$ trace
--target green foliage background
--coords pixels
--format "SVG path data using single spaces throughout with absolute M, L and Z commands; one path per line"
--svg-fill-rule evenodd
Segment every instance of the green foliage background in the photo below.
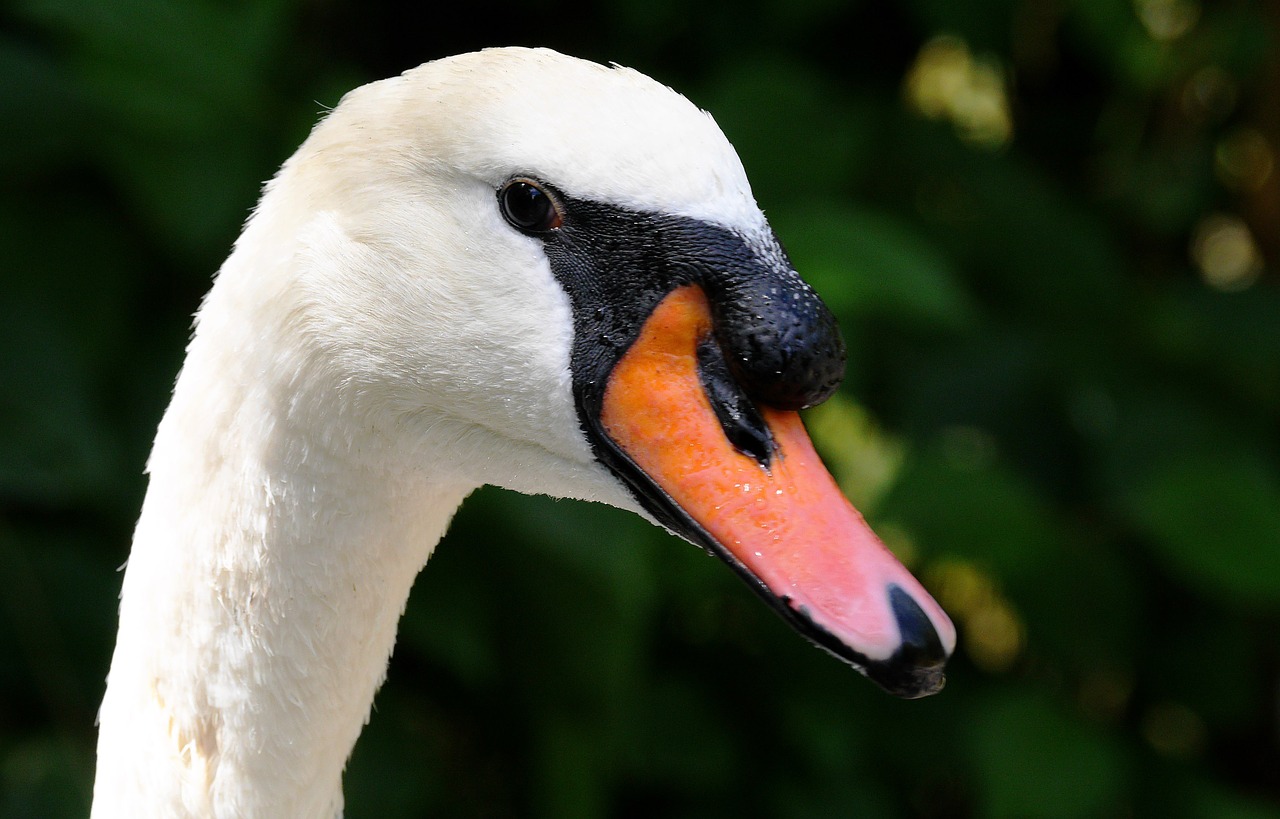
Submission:
M 91 792 L 95 714 L 114 636 L 115 595 L 145 483 L 141 470 L 197 305 L 264 181 L 345 89 L 442 55 L 497 44 L 536 44 L 643 69 L 711 110 L 740 151 L 759 197 L 801 270 L 838 311 L 852 354 L 842 395 L 809 420 L 847 491 L 956 615 L 962 638 L 944 693 L 923 702 L 897 702 L 795 636 L 716 561 L 615 510 L 485 490 L 470 499 L 415 589 L 389 678 L 347 773 L 348 816 L 727 817 L 1280 817 L 1280 167 L 1263 173 L 1280 148 L 1280 57 L 1276 5 L 1235 0 L 915 0 L 902 4 L 801 0 L 434 5 L 335 1 L 10 0 L 0 8 L 0 816 L 84 816 Z M 910 68 L 938 42 L 961 48 L 1008 86 L 1013 139 L 1002 145 L 907 103 Z M 1244 278 L 1214 285 L 1192 258 L 1215 214 L 1245 226 L 1259 255 Z M 1241 134 L 1252 134 L 1252 171 L 1239 177 Z

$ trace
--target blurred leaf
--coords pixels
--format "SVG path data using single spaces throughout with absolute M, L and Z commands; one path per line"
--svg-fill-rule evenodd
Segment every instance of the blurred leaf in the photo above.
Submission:
M 1203 718 L 1214 730 L 1237 732 L 1250 730 L 1258 713 L 1267 708 L 1268 694 L 1262 681 L 1266 677 L 1259 671 L 1267 649 L 1256 644 L 1247 617 L 1198 607 L 1184 622 L 1166 622 L 1153 634 L 1149 648 L 1152 694 L 1160 698 L 1181 703 Z
M 758 200 L 772 207 L 773 203 L 798 199 L 805 201 L 817 195 L 844 193 L 860 165 L 872 159 L 870 147 L 876 114 L 873 108 L 852 103 L 828 78 L 796 61 L 756 59 L 724 67 L 695 102 L 710 111 L 740 154 Z M 766 102 L 771 115 L 763 117 Z
M 1135 491 L 1128 504 L 1135 523 L 1147 534 L 1158 557 L 1188 585 L 1232 605 L 1280 605 L 1280 484 L 1272 472 L 1256 463 L 1218 459 L 1171 462 Z
M 10 587 L 0 599 L 0 647 L 7 662 L 0 664 L 0 683 L 38 697 L 38 708 L 63 731 L 89 731 L 103 690 L 103 678 L 84 670 L 106 668 L 116 624 L 114 613 L 121 577 L 107 552 L 94 548 L 102 538 L 102 532 L 88 532 L 66 525 L 54 531 L 13 524 L 0 517 L 0 573 Z
M 253 99 L 260 85 L 261 64 L 278 42 L 286 12 L 293 5 L 287 0 L 237 4 L 212 3 L 204 0 L 182 3 L 158 3 L 147 0 L 122 0 L 108 4 L 87 3 L 80 0 L 18 0 L 14 4 L 21 16 L 62 34 L 70 42 L 82 79 L 111 108 L 126 120 L 145 124 L 148 129 L 174 134 L 217 125 L 220 111 L 241 106 Z
M 152 229 L 170 245 L 165 249 L 187 262 L 218 258 L 228 250 L 239 228 L 250 213 L 250 204 L 259 195 L 260 179 L 265 173 L 253 142 L 254 135 L 247 126 L 214 136 L 208 133 L 186 140 L 156 140 L 151 134 L 123 134 L 100 144 L 104 164 L 115 176 L 120 188 Z M 203 283 L 211 279 L 214 268 L 185 263 L 183 273 Z
M 1124 561 L 1122 550 L 1114 543 L 1089 544 L 1072 543 L 1073 548 L 1057 550 L 1047 556 L 1034 574 L 1009 584 L 1009 592 L 1027 618 L 1029 652 L 1043 659 L 1048 657 L 1077 674 L 1129 674 L 1140 659 L 1147 635 L 1142 617 L 1146 603 L 1142 598 L 1144 588 L 1141 580 Z
M 1196 284 L 1171 288 L 1152 301 L 1144 319 L 1144 327 L 1157 353 L 1174 366 L 1195 368 L 1206 381 L 1225 386 L 1238 396 L 1256 401 L 1273 413 L 1280 412 L 1280 323 L 1275 319 L 1280 313 L 1280 289 L 1263 286 L 1246 293 L 1220 293 Z
M 1149 810 L 1149 815 L 1157 815 L 1174 819 L 1280 819 L 1280 804 L 1241 793 L 1184 765 L 1162 764 L 1145 772 L 1148 780 L 1143 807 Z
M 101 404 L 103 386 L 90 375 L 117 363 L 125 328 L 129 254 L 117 236 L 96 219 L 93 211 L 70 203 L 55 208 L 37 200 L 19 208 L 0 201 L 0 242 L 6 249 L 7 262 L 17 274 L 5 282 L 5 297 L 0 303 L 0 379 L 6 386 L 0 393 L 0 420 L 11 433 L 0 439 L 0 489 L 10 496 L 52 502 L 101 497 L 119 487 L 120 453 L 107 428 Z
M 899 815 L 881 783 L 869 779 L 849 776 L 825 778 L 818 786 L 807 782 L 789 782 L 783 779 L 767 815 L 781 819 L 829 819 L 833 817 L 857 817 L 861 819 L 885 819 Z
M 712 794 L 731 785 L 735 769 L 741 764 L 740 755 L 729 740 L 730 736 L 723 707 L 707 697 L 708 692 L 679 679 L 661 678 L 650 682 L 642 696 L 639 721 L 630 741 L 624 745 L 622 756 L 628 775 L 649 787 L 677 790 L 692 794 Z
M 1201 817 L 1205 819 L 1280 819 L 1280 807 L 1274 804 L 1267 804 L 1255 798 L 1232 792 L 1221 785 L 1204 785 L 1189 803 L 1191 810 L 1186 815 Z
M 952 34 L 962 37 L 980 51 L 1006 47 L 1008 38 L 1006 29 L 1009 4 L 1003 0 L 999 2 L 979 2 L 958 4 L 944 0 L 912 0 L 909 5 L 920 20 L 927 35 Z
M 1001 576 L 1015 576 L 1043 562 L 1061 542 L 1052 513 L 1025 483 L 994 458 L 987 438 L 967 430 L 959 430 L 910 457 L 899 481 L 882 503 L 880 517 L 906 528 L 926 553 L 962 556 L 980 565 L 993 565 Z
M 54 737 L 42 737 L 23 742 L 0 744 L 0 814 L 9 819 L 69 819 L 86 816 L 88 810 L 90 793 L 83 775 L 93 768 L 82 747 Z
M 533 747 L 535 776 L 531 796 L 532 808 L 529 815 L 546 819 L 591 819 L 604 813 L 607 800 L 607 790 L 610 783 L 608 755 L 602 753 L 597 741 L 598 735 L 590 724 L 548 711 L 538 726 L 537 739 Z
M 375 710 L 393 713 L 398 719 L 372 719 L 362 734 L 344 777 L 346 805 L 343 815 L 349 819 L 366 817 L 411 816 L 421 804 L 452 805 L 451 796 L 466 792 L 462 781 L 456 778 L 451 783 L 448 752 L 453 751 L 458 758 L 455 765 L 470 757 L 461 748 L 448 746 L 456 738 L 436 714 L 427 712 L 398 686 L 390 685 L 377 696 Z M 480 807 L 493 807 L 493 799 L 500 799 L 500 791 L 495 789 L 488 794 L 467 793 L 475 802 L 470 805 L 458 804 L 457 809 L 475 809 L 478 816 Z
M 426 577 L 417 584 L 420 590 L 412 599 L 417 602 L 408 606 L 400 624 L 398 642 L 440 664 L 466 684 L 478 687 L 495 683 L 500 669 L 496 640 L 499 623 L 483 575 L 453 568 L 461 556 L 446 543 L 430 559 Z
M 1128 123 L 1111 121 L 1110 126 L 1121 132 L 1113 136 L 1122 144 L 1108 157 L 1100 173 L 1110 194 L 1126 217 L 1140 223 L 1150 231 L 1171 237 L 1183 235 L 1203 213 L 1204 202 L 1214 193 L 1212 146 L 1206 138 L 1191 143 L 1159 144 L 1153 147 L 1137 146 L 1123 140 L 1126 132 L 1143 130 L 1143 111 L 1124 106 L 1111 114 L 1113 120 L 1129 119 Z
M 888 215 L 834 203 L 779 210 L 772 221 L 785 242 L 797 268 L 837 313 L 854 321 L 874 316 L 932 330 L 957 330 L 972 323 L 976 307 L 961 286 L 956 270 L 947 258 L 931 246 L 928 240 Z
M 1007 691 L 1002 696 L 989 698 L 977 713 L 971 715 L 971 742 L 984 808 L 979 815 L 996 819 L 1004 817 L 1090 817 L 1116 814 L 1122 807 L 1126 761 L 1120 748 L 1043 696 Z
M 87 124 L 96 119 L 87 97 L 67 70 L 50 55 L 26 44 L 0 36 L 0 75 L 6 78 L 0 85 L 0 120 L 6 124 L 0 131 L 0 166 L 8 178 L 17 179 L 48 168 L 56 162 L 74 162 L 85 148 Z
M 200 2 L 169 4 L 138 0 L 89 5 L 75 0 L 20 0 L 21 14 L 59 33 L 73 44 L 77 93 L 93 100 L 95 115 L 103 121 L 86 146 L 133 199 L 141 214 L 156 225 L 156 234 L 183 256 L 228 247 L 270 165 L 263 165 L 255 149 L 270 110 L 263 64 L 281 34 L 289 1 L 229 5 Z
M 1109 501 L 1120 508 L 1173 460 L 1212 462 L 1219 459 L 1257 459 L 1270 434 L 1270 419 L 1263 415 L 1254 416 L 1231 412 L 1217 402 L 1222 396 L 1207 390 L 1188 391 L 1151 379 L 1148 371 L 1134 371 L 1096 396 L 1095 421 L 1101 434 L 1096 442 L 1100 484 L 1106 487 Z
M 906 195 L 931 228 L 934 241 L 955 262 L 981 278 L 985 297 L 1027 323 L 1064 322 L 1063 329 L 1079 328 L 1080 315 L 1090 315 L 1092 327 L 1105 320 L 1123 301 L 1126 264 L 1100 218 L 1072 199 L 1068 188 L 1020 155 L 992 156 L 971 151 L 941 130 L 911 117 L 897 121 L 902 146 L 884 170 L 893 174 L 895 195 Z

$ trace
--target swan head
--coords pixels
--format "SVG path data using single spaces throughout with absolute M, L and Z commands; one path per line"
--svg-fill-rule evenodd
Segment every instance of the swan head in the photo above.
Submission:
M 901 696 L 921 696 L 938 690 L 956 632 L 940 607 L 884 547 L 841 495 L 814 452 L 795 411 L 828 398 L 840 381 L 845 356 L 836 323 L 819 298 L 798 276 L 753 198 L 743 166 L 711 116 L 666 87 L 632 70 L 583 62 L 547 50 L 496 49 L 442 60 L 352 92 L 329 114 L 271 184 L 209 298 L 272 313 L 254 318 L 291 338 L 289 372 L 306 372 L 316 400 L 290 397 L 290 413 L 327 420 L 326 441 L 353 454 L 372 449 L 411 470 L 430 458 L 433 478 L 467 486 L 493 483 L 521 491 L 597 500 L 634 510 L 722 558 L 804 635 Z M 276 261 L 268 278 L 259 266 L 264 254 Z

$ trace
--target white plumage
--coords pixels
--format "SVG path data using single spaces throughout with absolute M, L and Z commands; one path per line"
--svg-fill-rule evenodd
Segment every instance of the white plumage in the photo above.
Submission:
M 514 174 L 536 174 L 579 196 L 641 210 L 689 216 L 745 234 L 767 230 L 737 156 L 710 117 L 678 94 L 631 70 L 598 66 L 542 50 L 500 49 L 438 61 L 349 93 L 273 179 L 198 314 L 196 331 L 148 464 L 150 482 L 124 580 L 118 640 L 102 710 L 93 817 L 322 817 L 342 813 L 341 773 L 381 682 L 410 587 L 464 496 L 483 483 L 640 509 L 622 482 L 596 461 L 575 411 L 569 362 L 573 331 L 571 306 L 537 240 L 510 229 L 495 206 L 495 189 Z

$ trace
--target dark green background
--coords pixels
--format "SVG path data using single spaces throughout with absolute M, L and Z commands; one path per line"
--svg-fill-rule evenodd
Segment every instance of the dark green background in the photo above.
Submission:
M 389 676 L 347 775 L 348 816 L 727 817 L 1280 817 L 1280 168 L 1261 173 L 1280 149 L 1280 57 L 1275 4 L 1186 0 L 1003 0 L 647 2 L 403 5 L 398 2 L 8 0 L 0 12 L 0 816 L 83 816 L 91 793 L 95 714 L 112 646 L 116 590 L 145 483 L 141 470 L 197 305 L 264 181 L 345 89 L 442 55 L 497 44 L 539 44 L 644 70 L 711 110 L 740 151 L 761 201 L 799 266 L 839 314 L 852 354 L 839 402 L 811 417 L 819 444 L 864 512 L 953 611 L 962 633 L 945 692 L 924 702 L 897 702 L 793 634 L 716 561 L 615 510 L 486 490 L 469 500 L 415 590 Z M 1014 130 L 1009 145 L 976 144 L 951 122 L 916 113 L 902 90 L 911 67 L 937 35 L 951 35 L 1008 79 Z M 1226 292 L 1205 282 L 1189 250 L 1217 214 L 1244 220 L 1266 264 Z M 1263 141 L 1250 177 L 1230 174 L 1242 133 Z

